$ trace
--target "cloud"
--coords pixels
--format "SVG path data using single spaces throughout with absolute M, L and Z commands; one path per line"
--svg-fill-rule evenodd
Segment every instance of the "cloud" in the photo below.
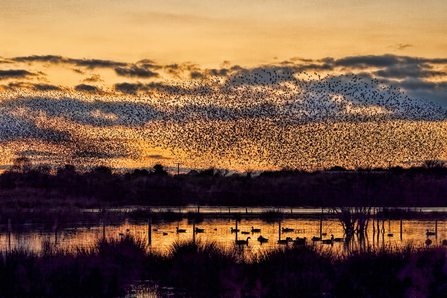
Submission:
M 72 69 L 72 71 L 77 72 L 75 73 L 82 74 L 82 76 L 85 72 L 83 70 L 79 69 Z
M 159 74 L 151 71 L 134 65 L 133 67 L 127 68 L 118 67 L 114 69 L 117 75 L 122 76 L 128 77 L 149 78 L 154 78 L 159 77 Z
M 29 150 L 28 150 L 23 150 L 25 151 L 20 151 L 16 152 L 17 155 L 24 156 L 42 156 L 46 157 L 55 156 L 56 154 L 52 152 L 48 151 Z
M 113 102 L 97 100 L 90 102 L 86 102 L 78 99 L 70 98 L 55 99 L 44 97 L 31 97 L 11 100 L 3 100 L 0 104 L 0 112 L 4 110 L 7 115 L 11 115 L 15 113 L 19 110 L 24 110 L 29 117 L 39 117 L 42 113 L 47 117 L 52 118 L 56 117 L 65 119 L 72 122 L 98 127 L 120 126 L 125 127 L 136 127 L 143 126 L 150 121 L 162 119 L 167 115 L 154 106 L 149 104 L 132 102 L 133 101 L 121 101 Z
M 14 78 L 25 78 L 31 76 L 36 76 L 36 74 L 29 72 L 25 70 L 0 70 L 0 80 L 4 80 Z
M 111 60 L 91 59 L 75 59 L 54 55 L 48 55 L 40 56 L 34 55 L 32 56 L 27 56 L 10 58 L 9 60 L 16 62 L 25 62 L 29 63 L 36 62 L 42 62 L 54 64 L 70 64 L 75 65 L 79 67 L 86 67 L 90 69 L 99 68 L 104 68 L 127 67 L 128 63 L 112 61 Z
M 395 65 L 399 62 L 399 57 L 392 55 L 385 55 L 379 56 L 370 55 L 366 56 L 354 56 L 338 59 L 333 62 L 334 66 L 340 66 L 347 67 L 355 69 L 357 68 L 364 69 L 370 67 L 385 67 Z
M 39 84 L 23 82 L 12 82 L 6 85 L 0 85 L 0 90 L 4 90 L 13 91 L 20 89 L 28 88 L 35 91 L 59 91 L 64 90 L 57 86 L 49 84 Z
M 91 83 L 98 82 L 102 82 L 105 81 L 101 79 L 99 74 L 94 74 L 89 78 L 85 78 L 82 82 Z
M 193 79 L 199 79 L 203 78 L 203 74 L 199 72 L 194 72 L 196 71 L 190 73 L 190 78 Z
M 147 157 L 154 159 L 169 159 L 167 160 L 171 159 L 171 158 L 163 156 L 164 155 L 150 155 Z
M 80 85 L 76 85 L 74 89 L 77 91 L 82 92 L 84 92 L 92 94 L 102 94 L 104 93 L 103 90 L 99 89 L 98 87 L 84 84 L 78 84 Z
M 126 154 L 117 154 L 105 152 L 91 151 L 76 151 L 72 156 L 72 158 L 100 158 L 104 159 L 117 158 L 128 157 L 128 155 Z
M 398 50 L 403 50 L 409 47 L 413 47 L 412 46 L 411 44 L 397 44 L 396 46 Z
M 403 78 L 426 78 L 440 76 L 446 76 L 447 74 L 446 72 L 438 71 L 433 71 L 431 66 L 425 64 L 417 63 L 419 64 L 413 63 L 415 64 L 407 64 L 387 67 L 385 69 L 374 72 L 374 75 L 381 77 L 402 79 Z

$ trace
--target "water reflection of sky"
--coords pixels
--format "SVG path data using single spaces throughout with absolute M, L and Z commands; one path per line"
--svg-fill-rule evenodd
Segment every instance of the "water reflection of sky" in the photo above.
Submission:
M 314 236 L 320 237 L 320 221 L 316 219 L 287 219 L 282 221 L 280 226 L 278 222 L 267 223 L 259 219 L 241 219 L 238 224 L 239 233 L 232 233 L 230 229 L 236 227 L 235 219 L 220 218 L 218 219 L 206 219 L 202 222 L 194 225 L 198 228 L 204 229 L 204 233 L 193 234 L 193 224 L 186 219 L 176 222 L 152 223 L 151 228 L 151 249 L 165 254 L 174 242 L 196 240 L 204 243 L 215 242 L 224 248 L 230 249 L 237 246 L 234 240 L 244 240 L 250 236 L 249 244 L 241 246 L 241 250 L 252 252 L 266 251 L 280 247 L 277 241 L 290 236 L 293 240 L 297 237 L 307 237 L 307 243 L 312 245 L 324 245 L 318 242 L 313 243 L 310 239 Z M 3 227 L 0 236 L 0 250 L 4 251 L 10 248 L 17 248 L 21 247 L 38 252 L 45 241 L 55 244 L 57 248 L 70 249 L 77 247 L 88 247 L 94 245 L 98 239 L 103 238 L 103 226 L 98 225 L 89 228 L 85 227 L 72 227 L 56 231 L 42 230 L 29 224 L 28 232 L 12 232 L 10 238 Z M 400 234 L 400 220 L 385 220 L 384 224 L 385 232 L 377 237 L 377 227 L 375 222 L 375 236 L 373 232 L 372 221 L 368 227 L 367 239 L 364 244 L 374 247 L 380 247 L 384 245 L 401 247 L 410 244 L 417 246 L 424 246 L 427 238 L 425 230 L 435 231 L 435 221 L 402 220 L 402 240 Z M 148 240 L 148 223 L 135 224 L 126 222 L 115 225 L 106 225 L 105 230 L 105 237 L 119 238 L 123 235 L 129 234 L 141 239 Z M 327 219 L 322 222 L 322 232 L 327 234 L 323 238 L 328 240 L 332 233 L 336 239 L 344 237 L 342 227 L 337 219 Z M 433 245 L 440 245 L 442 241 L 447 238 L 447 223 L 443 221 L 437 221 L 437 236 L 430 236 Z M 325 245 L 332 250 L 343 251 L 343 243 L 334 243 L 333 247 Z M 268 243 L 260 243 L 257 239 L 260 235 L 268 239 Z M 289 233 L 280 232 L 280 228 L 288 228 L 296 230 Z M 261 229 L 261 233 L 251 233 L 252 227 Z M 186 233 L 177 233 L 175 228 L 186 229 Z M 245 235 L 240 232 L 249 232 Z M 393 234 L 392 238 L 387 234 Z

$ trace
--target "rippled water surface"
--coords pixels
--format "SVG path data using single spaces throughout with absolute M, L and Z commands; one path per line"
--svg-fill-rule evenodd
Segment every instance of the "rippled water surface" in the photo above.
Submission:
M 242 217 L 239 222 L 232 218 L 205 218 L 201 223 L 194 223 L 185 219 L 173 222 L 153 222 L 149 231 L 149 221 L 127 221 L 115 222 L 111 218 L 107 225 L 77 223 L 62 229 L 45 229 L 38 225 L 30 224 L 22 225 L 18 223 L 12 224 L 10 234 L 6 225 L 1 227 L 0 240 L 0 251 L 21 247 L 38 252 L 44 242 L 50 242 L 61 248 L 89 247 L 95 244 L 97 240 L 110 237 L 115 238 L 123 237 L 128 234 L 149 242 L 150 235 L 150 249 L 163 253 L 167 252 L 174 242 L 194 240 L 205 242 L 216 242 L 225 248 L 240 247 L 248 251 L 254 252 L 264 250 L 269 250 L 282 246 L 277 243 L 279 239 L 307 237 L 307 244 L 324 245 L 320 242 L 313 242 L 309 240 L 314 236 L 320 237 L 320 220 L 316 218 L 301 218 L 285 219 L 280 222 L 267 222 L 254 218 L 246 218 Z M 441 244 L 442 240 L 447 239 L 447 223 L 443 221 L 438 221 L 432 220 L 402 220 L 402 231 L 400 220 L 386 220 L 380 223 L 380 228 L 384 233 L 377 234 L 377 224 L 370 222 L 368 229 L 367 238 L 364 244 L 376 247 L 384 245 L 403 246 L 409 244 L 417 246 L 425 245 L 427 229 L 431 231 L 437 230 L 437 235 L 428 237 L 432 240 L 432 245 Z M 343 229 L 338 219 L 331 218 L 322 220 L 321 227 L 324 239 L 329 239 L 333 234 L 335 238 L 344 238 Z M 236 245 L 236 240 L 246 240 L 249 236 L 248 245 Z M 335 243 L 330 249 L 343 249 L 343 243 Z M 265 243 L 261 243 L 257 240 L 260 235 L 269 240 Z M 204 233 L 193 233 L 193 228 L 203 229 Z M 252 228 L 261 229 L 261 233 L 251 232 Z M 293 232 L 282 232 L 283 228 L 293 229 Z M 237 227 L 240 231 L 236 233 L 230 230 Z M 177 234 L 177 228 L 187 231 Z

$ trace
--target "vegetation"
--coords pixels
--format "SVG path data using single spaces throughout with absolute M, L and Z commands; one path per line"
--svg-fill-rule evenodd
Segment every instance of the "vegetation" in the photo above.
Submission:
M 116 173 L 104 166 L 95 168 L 87 172 L 78 172 L 72 164 L 60 168 L 52 174 L 47 167 L 32 167 L 27 160 L 15 160 L 13 168 L 0 175 L 0 202 L 3 210 L 44 209 L 52 209 L 63 206 L 71 208 L 103 208 L 129 205 L 152 206 L 184 206 L 190 204 L 217 206 L 292 206 L 337 207 L 341 206 L 364 207 L 389 207 L 446 206 L 445 195 L 447 191 L 447 169 L 441 162 L 427 161 L 422 166 L 405 169 L 398 167 L 386 169 L 367 169 L 347 170 L 340 167 L 334 167 L 325 171 L 308 172 L 290 169 L 279 171 L 266 171 L 256 175 L 228 175 L 227 171 L 212 169 L 193 171 L 189 174 L 171 175 L 164 170 L 162 165 L 157 165 L 152 169 L 139 169 L 126 173 Z
M 102 240 L 92 247 L 73 251 L 59 250 L 46 243 L 39 254 L 19 249 L 0 254 L 0 297 L 110 297 L 123 296 L 131 286 L 144 280 L 159 285 L 158 289 L 169 287 L 171 294 L 189 297 L 392 297 L 445 297 L 447 293 L 447 267 L 445 259 L 446 249 L 438 247 L 429 249 L 409 247 L 398 249 L 390 247 L 374 250 L 352 251 L 339 255 L 313 246 L 292 246 L 273 251 L 254 254 L 242 247 L 224 250 L 213 243 L 187 242 L 174 244 L 167 253 L 150 252 L 142 241 L 128 236 L 118 240 Z

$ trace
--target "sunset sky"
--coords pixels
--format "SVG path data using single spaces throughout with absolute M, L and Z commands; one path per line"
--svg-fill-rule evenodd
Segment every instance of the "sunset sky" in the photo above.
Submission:
M 149 104 L 157 112 L 169 113 L 154 100 L 154 93 L 167 92 L 168 96 L 175 96 L 167 88 L 178 83 L 201 84 L 202 80 L 216 78 L 226 81 L 242 76 L 257 75 L 261 70 L 275 71 L 283 76 L 307 72 L 315 76 L 357 75 L 365 80 L 379 80 L 383 86 L 392 86 L 410 98 L 434 103 L 447 109 L 447 2 L 443 0 L 414 1 L 410 0 L 385 1 L 341 0 L 328 1 L 312 0 L 169 0 L 159 1 L 135 0 L 43 1 L 17 0 L 0 2 L 0 94 L 0 141 L 3 145 L 0 163 L 9 166 L 13 157 L 27 154 L 35 161 L 49 162 L 49 156 L 57 151 L 81 158 L 80 163 L 89 163 L 82 152 L 104 151 L 105 143 L 91 140 L 106 137 L 114 144 L 105 157 L 90 157 L 111 166 L 137 166 L 158 162 L 184 162 L 166 142 L 161 149 L 156 149 L 159 136 L 149 145 L 145 128 L 158 124 L 153 118 L 120 114 L 116 106 L 103 108 L 115 101 L 136 104 L 135 97 L 142 93 L 153 97 L 141 104 Z M 31 99 L 44 96 L 59 99 L 43 108 Z M 276 165 L 259 162 L 241 167 L 263 168 Z M 58 113 L 47 107 L 60 105 L 65 113 Z M 69 97 L 77 104 L 63 104 L 60 99 Z M 251 140 L 249 151 L 263 146 Z M 284 160 L 284 156 L 272 158 L 272 152 L 264 152 L 261 159 L 268 155 L 273 159 Z M 419 154 L 415 158 L 407 154 L 405 160 L 428 158 Z M 126 161 L 115 164 L 117 156 L 126 156 Z M 103 101 L 102 105 L 88 106 L 91 101 Z M 45 143 L 46 153 L 40 152 L 40 141 Z M 220 152 L 230 161 L 235 155 Z M 43 137 L 48 130 L 52 130 L 51 138 Z M 375 102 L 374 110 L 384 108 Z M 332 155 L 331 162 L 339 160 Z M 293 80 L 283 77 L 282 82 Z M 213 161 L 208 164 L 219 166 Z M 31 155 L 38 151 L 43 154 Z

